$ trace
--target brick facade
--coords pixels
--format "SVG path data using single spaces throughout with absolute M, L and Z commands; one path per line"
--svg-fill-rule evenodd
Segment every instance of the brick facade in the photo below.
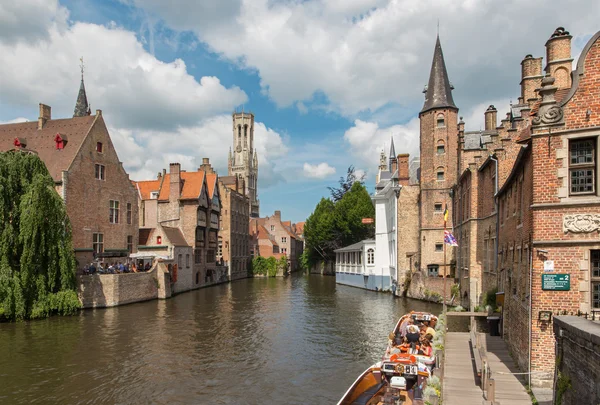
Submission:
M 249 199 L 243 194 L 239 192 L 238 179 L 235 175 L 219 179 L 219 188 L 222 204 L 221 227 L 219 238 L 219 246 L 222 260 L 228 265 L 230 278 L 232 280 L 248 277 L 248 267 L 250 258 L 249 243 L 249 213 L 247 208 L 249 204 Z
M 89 115 L 64 119 L 52 119 L 50 107 L 40 103 L 40 118 L 36 121 L 14 124 L 0 125 L 0 151 L 19 150 L 36 153 L 45 164 L 54 180 L 57 191 L 65 201 L 67 213 L 71 222 L 73 241 L 77 263 L 79 269 L 95 259 L 113 261 L 124 261 L 128 254 L 137 250 L 138 238 L 138 200 L 137 193 L 119 159 L 104 121 L 101 110 L 96 110 L 96 116 Z

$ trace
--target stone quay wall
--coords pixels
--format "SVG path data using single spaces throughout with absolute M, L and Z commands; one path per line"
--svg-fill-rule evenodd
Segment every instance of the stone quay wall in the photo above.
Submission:
M 561 405 L 582 404 L 600 404 L 600 355 L 600 323 L 591 321 L 584 318 L 573 316 L 556 316 L 554 320 L 554 328 L 556 359 L 557 365 L 554 380 L 554 395 L 555 401 L 562 398 Z
M 407 297 L 416 299 L 441 303 L 444 290 L 444 277 L 429 277 L 420 272 L 414 272 L 411 277 L 410 285 L 406 293 Z M 449 304 L 452 297 L 451 290 L 452 285 L 455 283 L 453 278 L 448 277 L 446 280 L 446 302 Z M 454 302 L 459 303 L 459 298 L 455 298 Z
M 158 266 L 154 266 L 150 271 L 142 273 L 110 274 L 105 274 L 83 275 L 77 276 L 78 286 L 78 295 L 82 303 L 83 308 L 97 308 L 110 307 L 155 299 L 159 298 L 159 285 L 165 290 L 165 284 L 169 285 L 169 281 L 159 283 L 158 274 L 164 278 L 169 276 L 158 269 Z M 161 298 L 166 298 L 165 292 L 161 291 Z M 168 293 L 170 297 L 170 287 Z

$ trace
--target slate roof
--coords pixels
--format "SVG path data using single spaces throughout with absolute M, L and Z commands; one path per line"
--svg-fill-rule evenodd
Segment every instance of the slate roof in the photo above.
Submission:
M 82 117 L 90 115 L 91 111 L 90 111 L 87 98 L 84 84 L 83 75 L 82 75 L 80 87 L 75 107 L 73 117 Z
M 55 182 L 62 182 L 62 171 L 67 170 L 70 166 L 92 126 L 97 116 L 91 116 L 87 116 L 64 119 L 53 119 L 46 121 L 42 129 L 38 131 L 38 121 L 0 125 L 0 151 L 7 151 L 15 149 L 14 143 L 15 137 L 26 141 L 27 149 L 36 153 L 45 164 Z M 55 140 L 56 134 L 67 136 L 68 140 L 62 150 L 57 149 Z
M 335 252 L 356 251 L 361 250 L 364 245 L 368 243 L 375 243 L 375 239 L 367 239 L 351 245 L 338 249 L 334 250 L 334 253 Z
M 214 173 L 208 173 L 207 175 L 206 173 L 206 178 L 208 189 L 208 193 L 209 199 L 212 199 L 214 194 L 217 177 L 218 176 Z
M 452 108 L 458 110 L 458 109 L 454 103 L 452 95 L 452 87 L 449 80 L 444 59 L 440 41 L 438 35 L 436 42 L 431 69 L 425 98 L 425 102 L 421 112 L 422 113 L 435 108 Z
M 150 237 L 153 232 L 154 228 L 140 228 L 139 231 L 139 240 L 138 244 L 142 246 L 144 246 L 148 244 L 148 240 L 150 240 Z
M 189 246 L 179 228 L 170 227 L 162 226 L 164 234 L 170 242 L 171 245 L 176 246 Z
M 198 171 L 194 172 L 180 172 L 180 178 L 183 184 L 180 198 L 181 200 L 188 199 L 196 199 L 200 197 L 204 182 L 205 172 L 203 171 Z M 170 185 L 170 174 L 165 174 L 163 182 L 158 199 L 160 201 L 169 201 Z

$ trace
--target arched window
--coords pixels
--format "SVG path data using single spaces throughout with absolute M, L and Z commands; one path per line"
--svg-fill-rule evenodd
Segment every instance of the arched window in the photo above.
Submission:
M 238 125 L 238 139 L 241 139 L 241 125 Z
M 436 174 L 436 180 L 439 181 L 444 181 L 445 177 L 444 176 L 444 169 L 442 168 L 438 168 Z
M 436 119 L 437 124 L 437 128 L 441 128 L 445 127 L 445 122 L 444 115 L 440 113 L 440 114 L 437 115 L 437 121 Z
M 248 131 L 248 125 L 244 125 L 244 139 L 248 138 L 247 137 Z
M 439 140 L 437 144 L 436 154 L 440 155 L 445 153 L 445 148 L 444 141 L 440 140 Z
M 374 264 L 374 249 L 371 248 L 367 250 L 367 264 Z

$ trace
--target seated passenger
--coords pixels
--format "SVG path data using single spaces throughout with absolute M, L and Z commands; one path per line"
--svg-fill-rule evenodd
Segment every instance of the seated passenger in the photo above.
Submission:
M 431 323 L 429 322 L 425 322 L 426 328 L 426 333 L 431 335 L 431 336 L 435 337 L 436 332 L 432 326 L 431 328 Z
M 420 350 L 420 354 L 425 355 L 423 356 L 431 357 L 433 353 L 433 349 L 432 349 L 430 341 L 426 339 L 424 339 L 421 344 Z

